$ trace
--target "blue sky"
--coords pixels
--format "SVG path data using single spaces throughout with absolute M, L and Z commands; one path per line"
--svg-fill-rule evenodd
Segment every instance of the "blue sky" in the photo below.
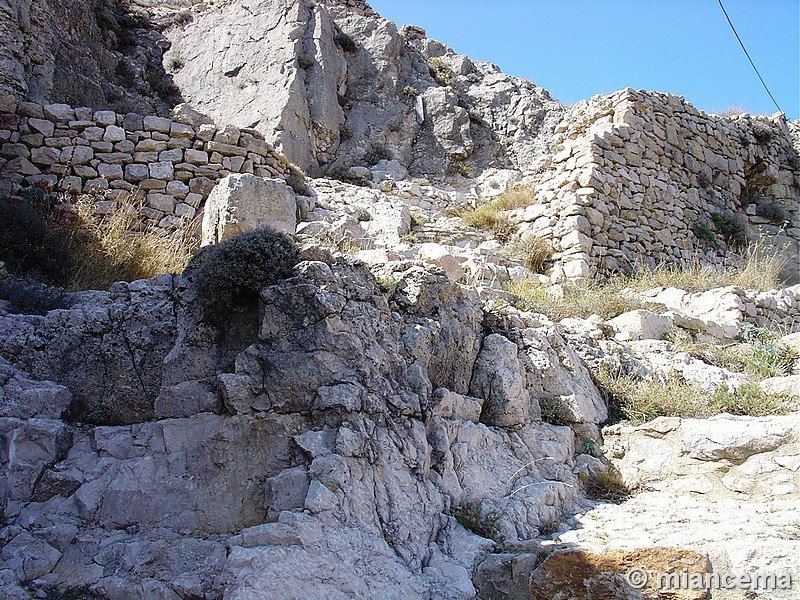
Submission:
M 530 79 L 566 104 L 626 87 L 669 92 L 680 95 L 702 110 L 715 113 L 733 105 L 753 113 L 773 113 L 777 111 L 742 51 L 716 0 L 367 0 L 376 11 L 399 26 L 409 23 L 423 27 L 431 37 L 474 59 L 494 62 L 506 73 Z M 726 10 L 772 94 L 790 119 L 797 119 L 800 112 L 800 2 L 796 0 L 722 0 Z

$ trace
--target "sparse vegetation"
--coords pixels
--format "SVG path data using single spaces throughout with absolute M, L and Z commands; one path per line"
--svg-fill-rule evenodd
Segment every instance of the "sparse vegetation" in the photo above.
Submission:
M 349 53 L 354 53 L 358 51 L 358 47 L 354 40 L 353 40 L 351 36 L 341 31 L 337 31 L 334 36 L 334 43 L 340 47 L 344 52 Z
M 505 250 L 506 255 L 511 259 L 519 262 L 528 269 L 535 273 L 545 273 L 547 263 L 552 260 L 553 250 L 548 241 L 542 238 L 535 236 L 531 236 L 520 239 L 516 239 L 507 246 Z
M 613 287 L 591 285 L 583 288 L 570 285 L 562 286 L 560 294 L 556 295 L 551 289 L 535 280 L 525 279 L 508 284 L 505 289 L 519 297 L 518 308 L 543 314 L 556 322 L 569 317 L 586 318 L 596 313 L 606 320 L 628 311 L 638 308 L 642 305 L 639 300 L 632 296 L 623 296 Z
M 463 506 L 453 509 L 453 515 L 459 523 L 466 529 L 484 538 L 493 539 L 498 536 L 497 523 L 501 515 L 495 511 L 484 514 L 479 504 L 468 500 Z
M 431 75 L 439 86 L 451 86 L 454 82 L 453 70 L 447 63 L 440 58 L 432 58 L 428 63 Z
M 10 274 L 30 276 L 49 284 L 73 290 L 105 289 L 114 281 L 130 281 L 163 273 L 176 273 L 182 271 L 191 256 L 194 245 L 188 228 L 170 235 L 152 225 L 144 224 L 138 217 L 138 204 L 130 197 L 117 203 L 104 215 L 95 214 L 93 198 L 86 196 L 77 203 L 77 213 L 69 220 L 53 212 L 54 197 L 30 192 L 27 201 L 0 201 L 0 216 L 5 226 L 0 234 L 0 256 Z
M 78 234 L 73 245 L 74 263 L 70 286 L 74 289 L 104 289 L 116 281 L 131 281 L 150 277 L 164 273 L 179 273 L 186 267 L 196 246 L 191 234 L 191 227 L 185 227 L 171 234 L 157 228 L 152 222 L 144 223 L 138 217 L 139 204 L 132 198 L 115 203 L 111 211 L 104 215 L 94 214 L 92 198 L 86 197 L 78 205 Z
M 741 249 L 745 248 L 747 244 L 747 240 L 745 224 L 743 219 L 740 215 L 732 213 L 712 213 L 711 219 L 717 231 L 728 246 L 734 249 Z
M 403 94 L 405 98 L 409 99 L 413 99 L 417 96 L 417 92 L 415 88 L 414 87 L 410 85 L 406 85 L 403 89 Z
M 467 178 L 471 177 L 472 173 L 471 169 L 462 158 L 452 158 L 449 164 L 448 169 L 451 174 L 458 174 L 463 177 Z
M 753 134 L 758 144 L 763 145 L 769 144 L 773 138 L 773 131 L 768 125 L 757 120 L 753 125 Z
M 786 210 L 774 201 L 765 197 L 759 197 L 755 199 L 756 214 L 776 225 L 783 225 L 789 220 L 789 216 Z
M 676 377 L 661 381 L 650 379 L 641 379 L 631 375 L 622 375 L 607 368 L 598 370 L 593 373 L 596 382 L 610 397 L 610 403 L 618 407 L 621 418 L 637 423 L 650 421 L 660 416 L 673 416 L 689 418 L 704 418 L 723 413 L 738 415 L 763 416 L 786 414 L 792 410 L 793 404 L 786 396 L 766 394 L 755 382 L 744 383 L 735 391 L 730 391 L 726 386 L 722 386 L 711 394 Z
M 314 65 L 314 58 L 306 55 L 299 55 L 297 61 L 298 59 L 298 64 L 300 68 L 306 70 L 310 68 Z
M 260 290 L 265 286 L 276 283 L 290 276 L 299 259 L 294 242 L 288 235 L 266 228 L 261 228 L 235 236 L 217 245 L 208 247 L 193 258 L 188 268 L 195 272 L 195 280 L 199 297 L 211 322 L 220 324 L 229 310 L 236 306 L 257 301 Z
M 58 287 L 54 287 L 43 284 L 32 279 L 24 279 L 10 278 L 0 282 L 0 298 L 7 300 L 9 312 L 20 314 L 32 314 L 43 315 L 52 310 L 66 307 L 65 300 L 65 289 Z
M 508 241 L 516 230 L 515 226 L 504 212 L 530 205 L 534 201 L 532 188 L 525 186 L 516 186 L 504 192 L 495 199 L 477 207 L 465 206 L 454 213 L 463 219 L 467 225 L 492 232 L 502 242 Z
M 800 357 L 792 349 L 780 344 L 774 339 L 772 341 L 751 339 L 743 334 L 742 343 L 733 343 L 721 345 L 694 341 L 689 334 L 676 331 L 668 335 L 668 340 L 674 344 L 676 352 L 688 352 L 692 356 L 709 364 L 736 372 L 744 373 L 760 378 L 783 376 L 791 374 Z M 750 330 L 746 327 L 745 332 Z
M 597 501 L 615 503 L 620 503 L 628 499 L 631 495 L 631 491 L 624 483 L 618 470 L 609 464 L 606 469 L 593 475 L 580 474 L 579 479 L 584 489 L 585 494 L 589 499 Z
M 52 200 L 39 190 L 40 194 L 32 193 L 24 201 L 0 200 L 0 221 L 3 225 L 0 231 L 0 261 L 3 261 L 8 272 L 16 275 L 29 275 L 54 285 L 68 285 L 72 263 L 71 239 L 72 232 L 56 224 L 56 216 L 52 211 Z
M 691 231 L 701 244 L 714 248 L 719 246 L 715 232 L 705 223 L 699 221 L 692 224 Z

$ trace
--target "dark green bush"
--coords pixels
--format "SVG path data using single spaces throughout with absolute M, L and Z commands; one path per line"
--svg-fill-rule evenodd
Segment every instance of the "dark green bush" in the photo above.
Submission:
M 230 310 L 256 302 L 261 289 L 291 276 L 294 267 L 299 261 L 298 253 L 293 240 L 287 235 L 268 228 L 263 228 L 243 233 L 206 249 L 194 258 L 187 269 L 194 270 L 198 294 L 210 320 L 219 324 Z
M 0 282 L 0 298 L 7 300 L 9 304 L 9 312 L 17 314 L 29 314 L 44 315 L 51 310 L 68 307 L 65 301 L 65 291 L 61 288 L 48 286 L 32 280 L 22 280 L 15 278 Z
M 781 225 L 789 219 L 788 213 L 780 205 L 768 198 L 761 197 L 755 200 L 756 208 L 756 214 L 766 219 L 772 223 L 777 225 Z
M 9 273 L 16 275 L 31 275 L 53 285 L 63 285 L 68 281 L 72 262 L 69 234 L 55 226 L 44 197 L 31 192 L 25 196 L 27 201 L 0 200 L 0 222 L 3 226 L 0 230 L 0 261 L 4 262 Z
M 343 32 L 339 31 L 334 35 L 334 40 L 335 44 L 339 46 L 343 51 L 349 53 L 354 53 L 358 51 L 358 47 L 352 38 L 347 34 Z
M 734 249 L 739 249 L 744 248 L 747 244 L 746 230 L 744 222 L 741 216 L 733 213 L 715 213 L 710 216 L 715 227 L 725 242 Z

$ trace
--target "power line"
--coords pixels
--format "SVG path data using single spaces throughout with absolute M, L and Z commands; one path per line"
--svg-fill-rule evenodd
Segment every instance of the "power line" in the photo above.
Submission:
M 722 0 L 718 0 L 719 5 L 728 23 L 746 56 L 756 73 L 764 88 L 773 102 L 780 112 L 785 114 L 783 110 L 780 107 L 764 81 L 761 75 L 745 47 L 728 14 L 722 3 Z

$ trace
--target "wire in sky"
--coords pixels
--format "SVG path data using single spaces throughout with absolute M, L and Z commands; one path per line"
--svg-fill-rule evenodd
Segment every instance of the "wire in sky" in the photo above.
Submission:
M 751 65 L 755 71 L 764 88 L 775 105 L 782 114 L 784 111 L 780 107 L 764 81 L 761 75 L 745 47 L 728 14 L 722 3 L 722 0 L 718 0 L 719 5 L 724 15 L 734 34 Z

